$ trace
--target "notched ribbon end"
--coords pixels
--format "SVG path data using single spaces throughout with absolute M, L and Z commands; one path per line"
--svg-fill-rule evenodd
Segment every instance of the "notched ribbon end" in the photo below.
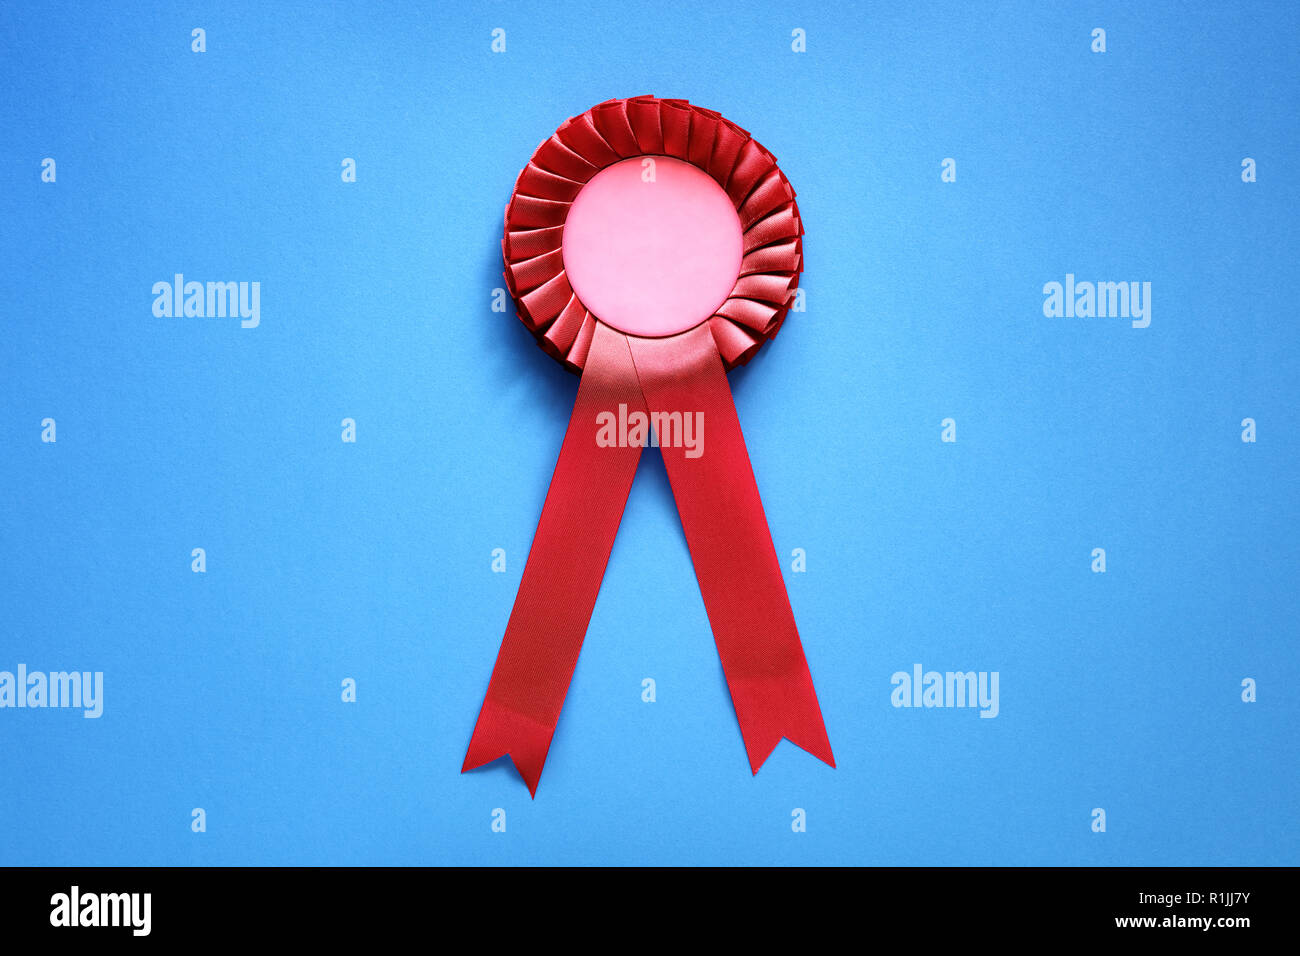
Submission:
M 752 772 L 755 776 L 782 740 L 786 740 L 835 769 L 836 764 L 825 728 L 819 716 L 816 725 L 794 731 L 772 735 L 763 735 L 763 743 L 745 738 L 746 749 L 750 762 Z
M 505 752 L 482 759 L 467 754 L 460 773 L 464 773 L 475 770 L 494 762 L 499 759 L 508 757 L 517 772 L 523 780 L 529 791 L 531 798 L 535 799 L 536 792 L 540 778 L 540 770 L 534 770 L 526 764 L 521 764 L 512 753 Z
M 549 748 L 551 733 L 534 722 L 504 710 L 489 710 L 486 705 L 474 732 L 461 769 L 462 773 L 477 769 L 504 757 L 508 757 L 534 799 Z

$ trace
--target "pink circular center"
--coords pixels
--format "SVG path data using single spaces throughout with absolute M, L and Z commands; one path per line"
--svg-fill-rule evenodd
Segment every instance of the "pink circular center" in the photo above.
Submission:
M 731 292 L 739 274 L 742 252 L 742 230 L 736 211 L 723 189 L 707 173 L 681 160 L 663 156 L 629 158 L 601 170 L 579 192 L 565 221 L 562 245 L 564 267 L 570 283 L 583 305 L 596 317 L 624 333 L 658 338 L 689 329 L 711 316 Z

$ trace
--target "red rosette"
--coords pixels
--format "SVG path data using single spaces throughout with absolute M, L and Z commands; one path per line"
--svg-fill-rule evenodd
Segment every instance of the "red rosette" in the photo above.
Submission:
M 783 737 L 834 767 L 833 757 L 727 380 L 727 371 L 746 362 L 778 332 L 789 310 L 802 268 L 802 227 L 794 191 L 771 155 L 743 128 L 687 101 L 642 96 L 608 101 L 568 120 L 539 147 L 519 176 L 506 210 L 502 249 L 505 279 L 523 322 L 544 350 L 582 378 L 512 612 L 461 770 L 509 755 L 534 795 L 577 661 L 643 447 L 656 444 L 664 461 L 752 771 L 756 773 Z
M 802 268 L 802 227 L 795 192 L 772 155 L 745 130 L 714 112 L 682 100 L 642 96 L 606 101 L 569 120 L 539 146 L 518 177 L 505 213 L 502 247 L 505 282 L 516 303 L 519 317 L 545 351 L 576 373 L 582 371 L 599 317 L 575 293 L 565 272 L 562 248 L 566 216 L 584 185 L 605 168 L 626 159 L 644 156 L 666 156 L 688 162 L 708 174 L 725 192 L 739 217 L 743 233 L 743 259 L 732 291 L 706 321 L 727 370 L 746 363 L 766 341 L 776 336 L 789 310 Z

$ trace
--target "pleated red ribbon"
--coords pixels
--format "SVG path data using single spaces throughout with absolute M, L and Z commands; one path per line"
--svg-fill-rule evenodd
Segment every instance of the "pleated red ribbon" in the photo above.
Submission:
M 508 754 L 534 796 L 641 455 L 639 445 L 601 447 L 599 415 L 621 406 L 644 415 L 701 412 L 709 428 L 707 454 L 691 457 L 680 443 L 660 447 L 753 773 L 784 737 L 834 767 L 831 750 L 726 377 L 727 368 L 748 360 L 763 342 L 775 335 L 789 308 L 801 265 L 801 227 L 793 193 L 771 156 L 739 127 L 684 101 L 641 97 L 607 102 L 569 121 L 541 146 L 521 175 L 506 214 L 505 274 L 523 320 L 547 351 L 582 373 L 577 397 L 513 609 L 462 769 L 469 770 Z M 704 168 L 727 192 L 742 223 L 744 255 L 736 287 L 711 318 L 683 332 L 655 339 L 625 334 L 588 312 L 568 284 L 560 252 L 565 214 L 583 185 L 605 166 L 639 155 L 668 155 Z

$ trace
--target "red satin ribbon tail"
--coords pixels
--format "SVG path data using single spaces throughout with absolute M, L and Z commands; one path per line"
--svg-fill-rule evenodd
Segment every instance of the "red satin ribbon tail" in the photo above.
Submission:
M 508 754 L 534 795 L 577 661 L 638 463 L 641 447 L 600 447 L 598 416 L 618 409 L 620 404 L 645 412 L 626 338 L 602 325 L 596 326 L 569 424 L 481 710 L 462 769 L 469 770 Z
M 507 709 L 495 701 L 485 700 L 476 724 L 461 771 L 465 772 L 487 764 L 503 756 L 509 756 L 516 769 L 526 784 L 531 796 L 535 795 L 552 738 L 554 729 Z
M 660 438 L 660 447 L 752 770 L 755 774 L 783 737 L 833 767 L 834 760 L 798 632 L 721 358 L 708 326 L 668 339 L 630 339 L 632 355 L 651 416 L 677 413 L 696 424 L 694 449 Z

